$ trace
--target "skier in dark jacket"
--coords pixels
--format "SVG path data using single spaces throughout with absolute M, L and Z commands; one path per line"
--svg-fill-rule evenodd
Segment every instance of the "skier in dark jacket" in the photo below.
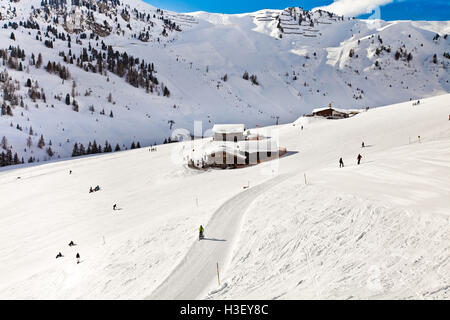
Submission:
M 61 258 L 64 256 L 61 254 L 63 253 L 59 252 L 56 257 L 56 259 Z
M 75 243 L 72 241 L 68 244 L 70 247 L 75 246 Z
M 76 254 L 77 264 L 81 263 L 80 262 L 80 254 L 78 253 Z
M 341 157 L 339 161 L 340 167 L 341 168 L 345 167 L 344 166 L 344 163 L 342 158 Z
M 117 207 L 117 204 L 114 204 L 113 207 L 113 211 L 116 211 Z
M 360 153 L 357 158 L 358 164 L 359 166 L 360 164 L 362 159 L 362 155 Z

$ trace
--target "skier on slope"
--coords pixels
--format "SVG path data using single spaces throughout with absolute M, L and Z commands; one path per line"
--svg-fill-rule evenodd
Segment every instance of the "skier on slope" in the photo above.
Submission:
M 360 164 L 362 159 L 362 155 L 360 153 L 357 158 L 358 164 L 359 166 Z
M 59 252 L 56 257 L 56 259 L 61 258 L 64 256 L 61 254 L 63 253 Z
M 199 227 L 199 240 L 205 239 L 204 238 L 204 229 L 202 225 Z
M 77 264 L 81 263 L 80 262 L 80 254 L 78 253 L 76 254 Z
M 345 167 L 344 166 L 344 163 L 342 158 L 341 157 L 339 161 L 340 167 L 341 168 Z

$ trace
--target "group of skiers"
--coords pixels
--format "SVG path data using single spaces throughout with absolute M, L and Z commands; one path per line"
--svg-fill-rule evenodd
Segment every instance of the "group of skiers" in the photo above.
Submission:
M 359 153 L 357 157 L 357 164 L 360 165 L 361 163 L 361 159 L 362 161 L 363 156 Z M 344 162 L 342 156 L 339 161 L 339 167 L 341 168 L 345 167 Z M 365 148 L 365 144 L 366 143 L 362 142 L 362 148 Z
M 77 263 L 78 265 L 81 261 L 80 260 L 80 254 L 77 251 L 76 257 Z M 64 255 L 60 252 L 56 255 L 56 259 L 58 259 L 64 257 Z M 77 245 L 72 241 L 68 244 L 70 246 L 68 247 L 72 247 Z
M 97 192 L 100 191 L 100 187 L 98 185 L 93 189 L 94 188 L 90 187 L 89 193 Z
M 358 154 L 357 159 L 357 164 L 360 165 L 361 163 L 362 158 L 363 158 L 361 154 Z M 343 160 L 343 158 L 340 158 L 339 163 L 340 168 L 341 168 L 345 167 Z

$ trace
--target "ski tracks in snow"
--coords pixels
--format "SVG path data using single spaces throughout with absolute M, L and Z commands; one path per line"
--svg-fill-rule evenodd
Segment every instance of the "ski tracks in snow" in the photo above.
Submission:
M 208 290 L 213 289 L 215 284 L 217 285 L 217 262 L 222 270 L 225 267 L 239 233 L 242 219 L 246 211 L 252 202 L 259 196 L 276 185 L 291 177 L 288 175 L 280 175 L 261 184 L 246 190 L 242 192 L 225 202 L 214 214 L 205 229 L 205 240 L 201 241 L 196 241 L 189 250 L 185 257 L 166 279 L 159 285 L 147 299 L 162 299 L 187 300 L 198 299 L 207 294 Z

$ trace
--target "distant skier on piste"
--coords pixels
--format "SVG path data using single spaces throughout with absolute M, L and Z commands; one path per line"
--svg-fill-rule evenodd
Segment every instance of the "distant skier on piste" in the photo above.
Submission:
M 80 254 L 78 253 L 76 254 L 77 264 L 81 263 L 80 262 Z
M 343 168 L 344 166 L 343 158 L 340 158 L 339 162 L 340 168 Z
M 358 164 L 359 166 L 360 164 L 362 159 L 362 155 L 360 153 L 357 158 Z
M 199 227 L 199 240 L 203 240 L 204 238 L 204 229 L 202 225 Z

